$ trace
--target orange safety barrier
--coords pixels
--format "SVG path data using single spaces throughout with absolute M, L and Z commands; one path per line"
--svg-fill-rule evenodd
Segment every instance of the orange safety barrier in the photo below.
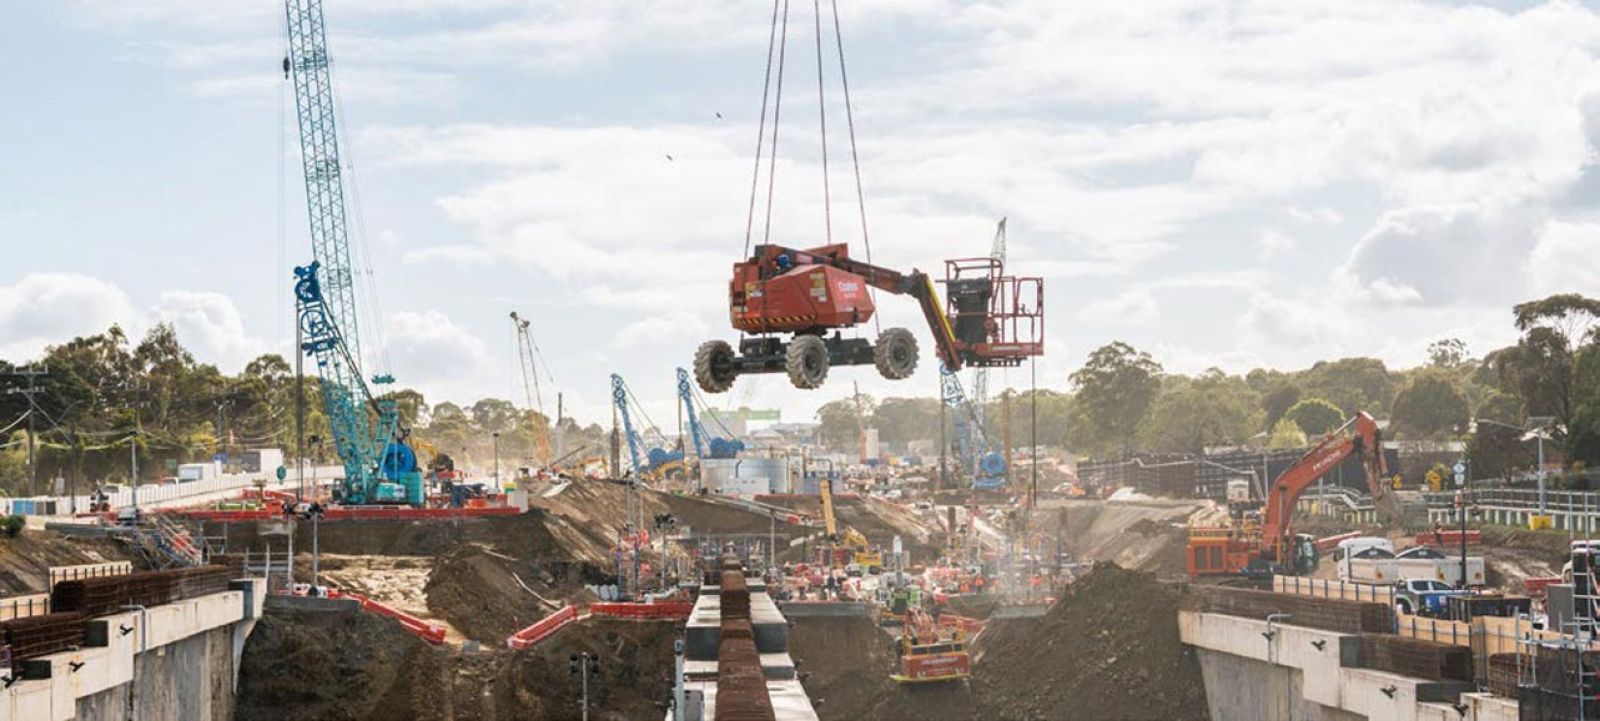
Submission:
M 560 609 L 549 616 L 521 630 L 507 639 L 507 647 L 515 650 L 525 650 L 569 624 L 575 621 L 578 615 L 576 607 L 569 605 Z
M 342 592 L 331 588 L 328 593 L 329 598 L 346 598 L 359 601 L 363 610 L 395 619 L 409 632 L 433 644 L 444 643 L 446 632 L 444 628 L 412 615 L 377 602 L 362 595 Z
M 1319 553 L 1328 553 L 1336 549 L 1341 542 L 1352 539 L 1362 537 L 1363 534 L 1359 532 L 1350 532 L 1342 534 L 1315 539 L 1314 546 Z
M 1441 529 L 1437 535 L 1432 532 L 1417 533 L 1413 540 L 1415 545 L 1437 545 L 1442 542 L 1446 546 L 1460 546 L 1462 538 L 1462 530 L 1447 530 Z M 1466 541 L 1468 545 L 1480 545 L 1482 541 L 1481 530 L 1466 530 Z
M 692 612 L 695 603 L 686 601 L 663 601 L 652 603 L 594 603 L 589 605 L 589 612 L 595 615 L 622 618 L 665 620 L 687 619 Z

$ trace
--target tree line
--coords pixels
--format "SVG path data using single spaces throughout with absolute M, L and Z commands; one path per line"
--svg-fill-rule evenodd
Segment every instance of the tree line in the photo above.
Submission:
M 1580 467 L 1600 462 L 1600 301 L 1576 294 L 1561 294 L 1513 306 L 1510 319 L 1521 336 L 1515 344 L 1475 357 L 1460 339 L 1442 337 L 1429 345 L 1427 362 L 1415 368 L 1393 369 L 1377 358 L 1355 357 L 1321 361 L 1296 372 L 1258 367 L 1239 376 L 1214 368 L 1195 375 L 1167 372 L 1153 356 L 1119 340 L 1094 349 L 1058 390 L 1038 390 L 1039 443 L 1097 458 L 1114 458 L 1136 453 L 1197 453 L 1220 446 L 1303 447 L 1362 410 L 1388 422 L 1388 439 L 1465 442 L 1477 476 L 1499 476 L 1534 465 L 1532 444 L 1523 435 L 1534 426 L 1548 428 L 1547 450 L 1560 450 L 1568 462 Z M 935 398 L 886 398 L 881 400 L 844 398 L 824 405 L 817 413 L 822 441 L 843 453 L 856 449 L 859 418 L 878 430 L 881 440 L 894 444 L 939 437 L 939 400 Z M 1009 417 L 1014 447 L 1029 443 L 1032 392 L 1013 393 Z M 1005 416 L 1004 403 L 991 397 L 985 409 L 994 442 Z
M 157 324 L 135 343 L 119 326 L 46 348 L 39 359 L 25 363 L 0 358 L 0 489 L 14 496 L 29 493 L 28 427 L 33 424 L 39 492 L 49 492 L 51 479 L 68 479 L 80 493 L 99 481 L 127 483 L 137 458 L 141 483 L 173 475 L 177 465 L 258 448 L 280 448 L 291 458 L 300 451 L 296 423 L 296 378 L 290 361 L 277 354 L 262 354 L 232 376 L 196 359 L 181 345 L 171 325 Z M 403 427 L 408 430 L 424 465 L 441 452 L 461 463 L 489 468 L 497 444 L 504 473 L 534 460 L 537 434 L 550 432 L 548 418 L 502 399 L 486 398 L 465 407 L 446 402 L 430 406 L 420 392 L 404 388 L 384 396 L 397 402 Z M 305 398 L 305 456 L 314 463 L 338 463 L 315 372 L 309 367 L 298 392 Z M 604 455 L 607 435 L 599 426 L 580 427 L 566 419 L 568 449 L 581 449 L 580 455 Z

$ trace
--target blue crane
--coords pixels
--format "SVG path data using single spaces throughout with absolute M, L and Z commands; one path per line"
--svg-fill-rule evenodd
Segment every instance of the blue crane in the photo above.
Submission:
M 712 437 L 701 423 L 698 416 L 694 399 L 696 392 L 690 381 L 690 373 L 682 367 L 676 369 L 679 400 L 683 407 L 697 458 L 707 458 L 720 459 L 733 458 L 744 449 L 744 443 L 739 440 L 719 420 L 715 420 L 725 435 L 720 437 Z
M 978 490 L 996 490 L 1002 488 L 1006 481 L 1006 466 L 1003 454 L 989 451 L 985 430 L 972 402 L 967 397 L 956 374 L 941 363 L 941 400 L 952 413 L 957 459 L 962 470 L 971 476 L 974 488 Z
M 631 468 L 635 478 L 648 479 L 661 472 L 669 470 L 669 466 L 680 469 L 684 454 L 680 451 L 673 451 L 660 447 L 645 449 L 646 444 L 644 438 L 634 425 L 631 408 L 638 408 L 644 421 L 649 424 L 646 429 L 659 438 L 661 432 L 643 411 L 620 375 L 613 373 L 611 377 L 613 403 L 623 425 L 623 432 L 628 446 Z
M 283 71 L 293 77 L 313 261 L 294 270 L 302 352 L 315 356 L 323 397 L 337 452 L 346 470 L 338 499 L 347 504 L 408 502 L 416 506 L 424 502 L 423 486 L 414 451 L 400 441 L 397 404 L 392 400 L 377 398 L 362 375 L 355 290 L 334 102 L 322 0 L 287 0 L 285 7 L 289 44 Z M 372 377 L 372 385 L 392 385 L 393 377 L 385 374 Z

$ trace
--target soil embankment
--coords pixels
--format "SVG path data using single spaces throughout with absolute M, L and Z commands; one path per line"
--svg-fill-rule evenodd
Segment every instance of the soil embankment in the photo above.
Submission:
M 824 700 L 817 710 L 823 720 L 868 718 L 967 721 L 998 719 L 1017 721 L 1064 719 L 1127 720 L 1153 718 L 1202 721 L 1208 717 L 1205 690 L 1196 655 L 1179 638 L 1176 613 L 1184 598 L 1181 587 L 1157 580 L 1153 575 L 1102 563 L 1081 578 L 1045 617 L 993 620 L 971 645 L 973 677 L 969 683 L 903 687 L 888 680 L 896 661 L 892 640 L 865 618 L 797 618 L 791 636 L 791 653 L 808 675 L 804 683 L 810 697 Z
M 636 622 L 593 619 L 568 627 L 530 651 L 514 652 L 500 648 L 467 652 L 450 646 L 432 647 L 408 634 L 395 621 L 354 610 L 316 611 L 273 609 L 262 619 L 246 645 L 240 676 L 236 712 L 237 721 L 440 721 L 548 719 L 559 721 L 581 718 L 579 681 L 569 673 L 569 655 L 586 651 L 602 660 L 598 676 L 590 678 L 590 718 L 599 721 L 623 721 L 660 717 L 658 703 L 670 697 L 671 653 L 677 625 L 667 622 Z

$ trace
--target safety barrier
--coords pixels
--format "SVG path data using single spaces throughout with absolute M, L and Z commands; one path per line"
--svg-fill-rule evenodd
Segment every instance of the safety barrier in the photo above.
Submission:
M 1441 530 L 1437 532 L 1425 532 L 1416 534 L 1413 540 L 1414 545 L 1420 546 L 1427 545 L 1441 545 L 1449 547 L 1459 547 L 1462 539 L 1462 530 Z M 1468 545 L 1482 545 L 1482 534 L 1480 530 L 1466 530 L 1466 541 Z
M 105 563 L 76 565 L 70 566 L 53 566 L 48 569 L 49 585 L 52 589 L 55 584 L 64 581 L 128 574 L 132 572 L 132 563 L 128 561 L 118 561 Z
M 545 618 L 519 631 L 507 639 L 507 647 L 514 650 L 525 650 L 576 620 L 578 616 L 576 607 L 568 605 Z
M 50 613 L 50 595 L 46 593 L 0 598 L 0 621 L 5 621 L 42 615 Z
M 1394 602 L 1394 591 L 1393 587 L 1333 580 L 1313 579 L 1289 576 L 1273 576 L 1273 591 L 1303 596 L 1383 603 L 1391 606 Z
M 431 520 L 468 517 L 495 516 L 507 516 L 521 514 L 525 510 L 514 506 L 471 508 L 446 508 L 372 507 L 334 506 L 327 509 L 322 520 L 330 521 L 366 519 L 383 520 Z M 170 512 L 188 519 L 223 522 L 240 522 L 270 520 L 283 517 L 281 513 L 261 509 L 249 510 L 177 509 Z
M 1350 532 L 1329 537 L 1319 538 L 1314 542 L 1314 546 L 1318 553 L 1328 553 L 1338 548 L 1339 544 L 1346 540 L 1350 540 L 1361 537 L 1363 534 L 1359 532 Z
M 687 601 L 661 601 L 652 603 L 593 603 L 588 606 L 589 612 L 593 615 L 620 618 L 656 620 L 676 620 L 687 619 L 693 611 L 694 603 Z
M 398 622 L 410 633 L 432 644 L 440 644 L 445 640 L 446 632 L 443 627 L 426 621 L 415 616 L 372 600 L 362 595 L 331 590 L 327 594 L 332 598 L 343 598 L 357 600 L 363 610 L 394 619 Z

